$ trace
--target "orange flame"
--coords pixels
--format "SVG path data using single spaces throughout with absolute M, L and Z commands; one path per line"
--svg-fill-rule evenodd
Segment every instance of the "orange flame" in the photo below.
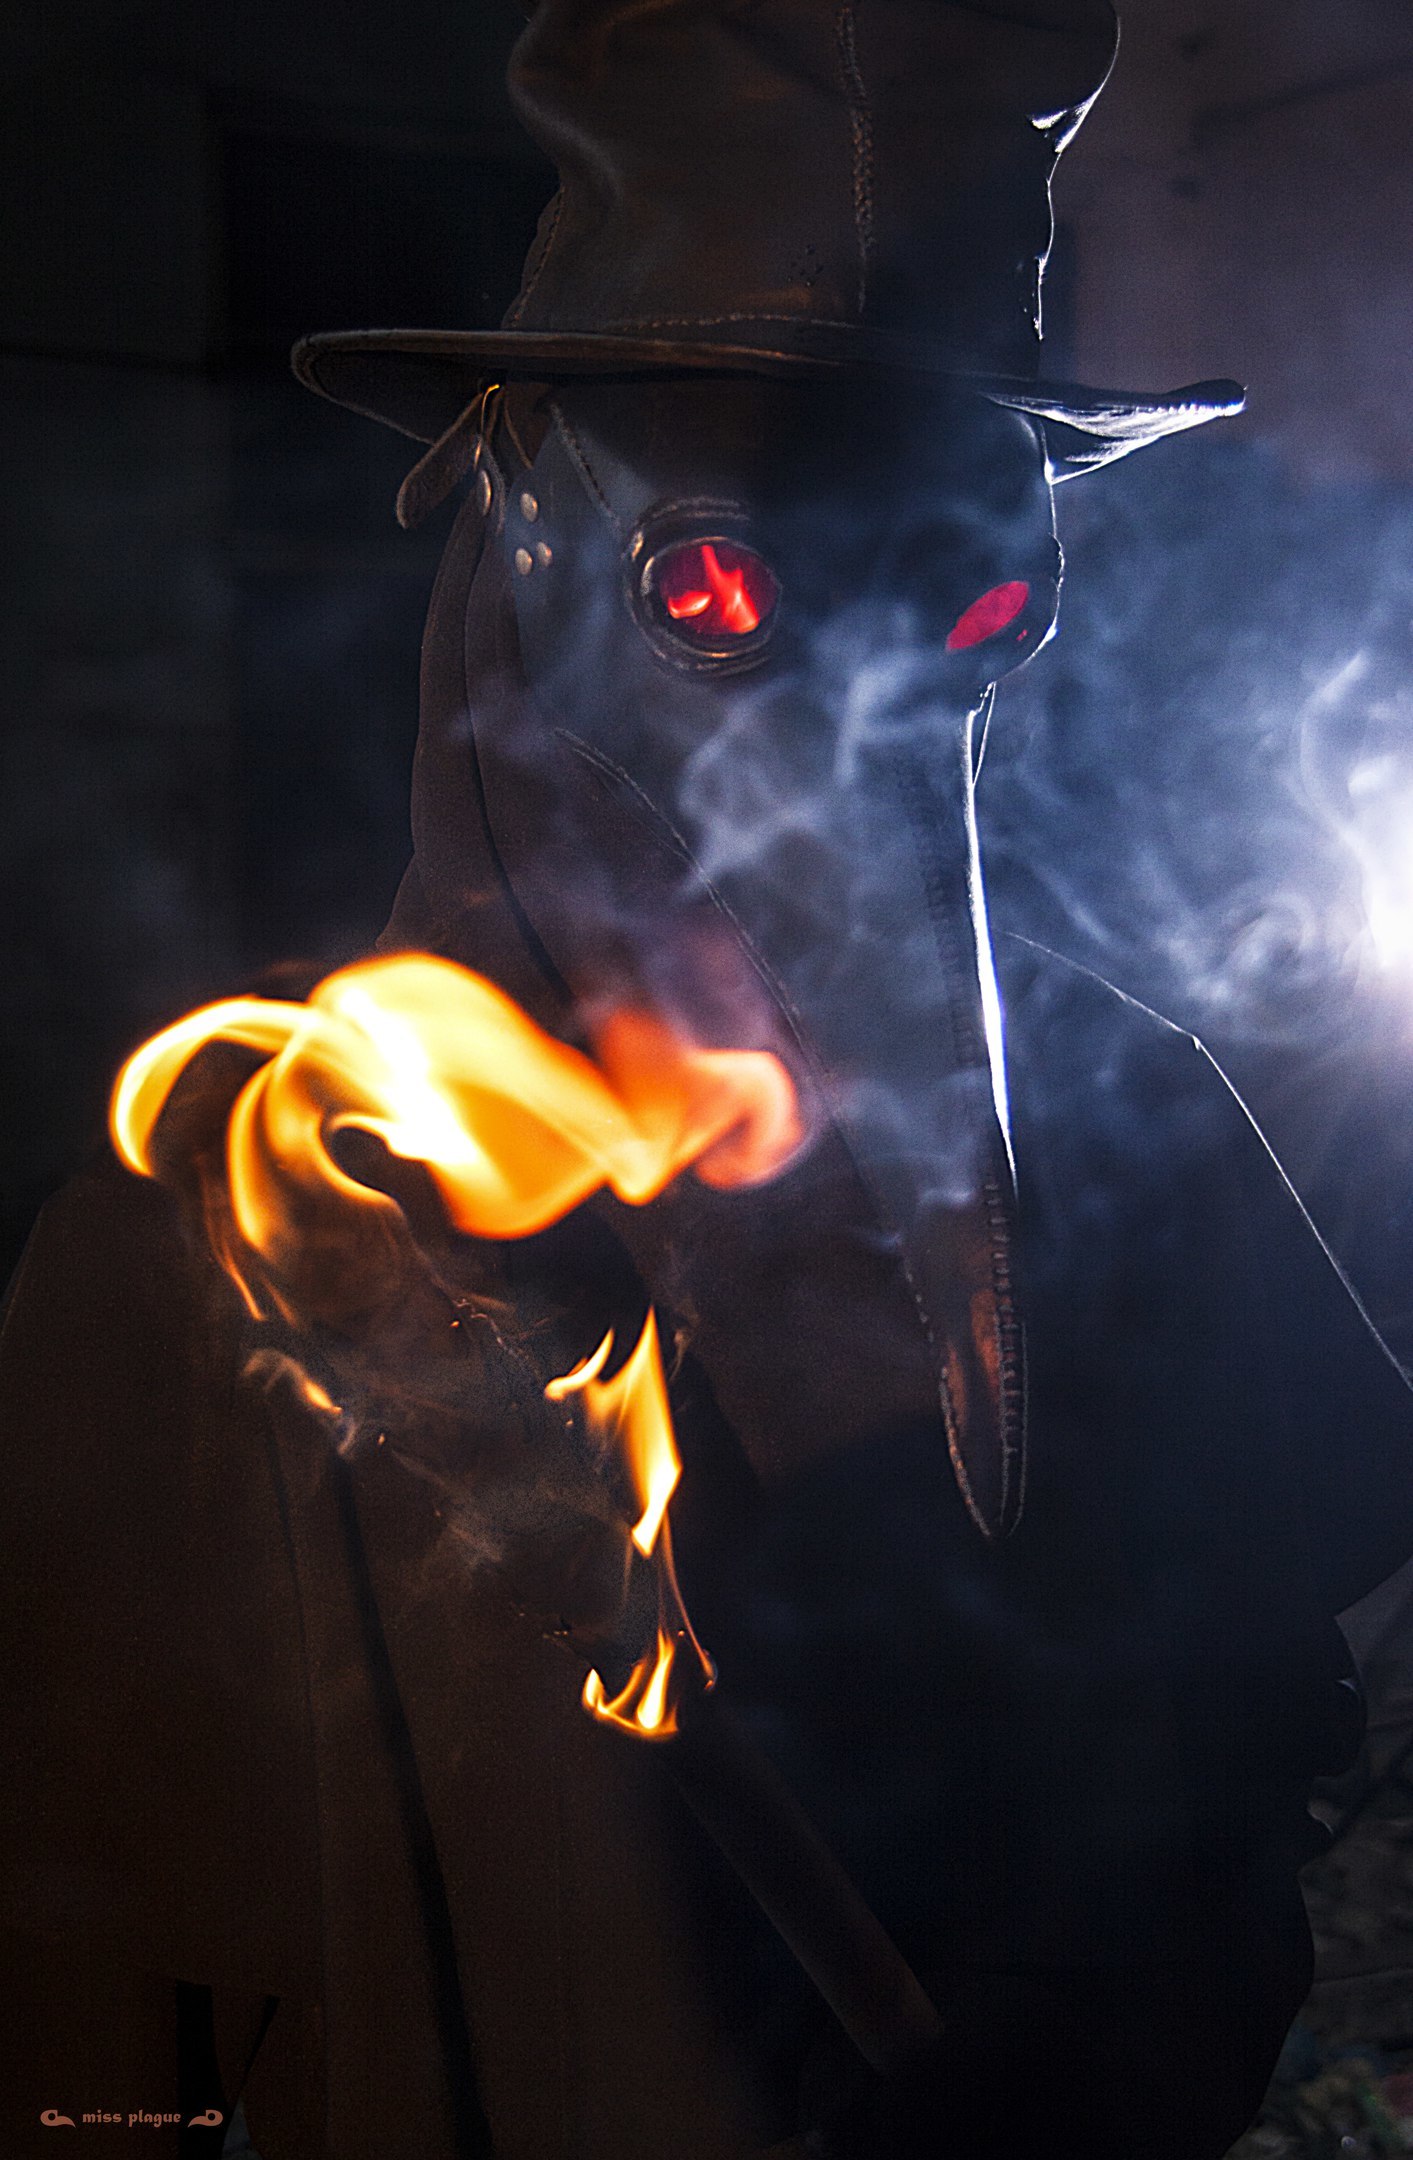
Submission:
M 593 1715 L 643 1738 L 663 1739 L 678 1731 L 677 1710 L 687 1678 L 678 1662 L 690 1654 L 700 1683 L 710 1689 L 716 1669 L 691 1628 L 675 1573 L 667 1511 L 681 1473 L 664 1376 L 655 1314 L 650 1310 L 637 1344 L 618 1372 L 608 1382 L 598 1379 L 614 1344 L 611 1330 L 588 1360 L 545 1390 L 554 1401 L 581 1393 L 589 1427 L 605 1444 L 617 1448 L 628 1469 L 640 1513 L 630 1535 L 639 1552 L 656 1563 L 659 1617 L 654 1645 L 636 1664 L 620 1690 L 610 1698 L 598 1671 L 588 1673 L 582 1699 Z
M 621 1007 L 596 1032 L 597 1062 L 545 1033 L 491 982 L 443 960 L 416 953 L 357 964 L 325 979 L 304 1003 L 235 998 L 190 1014 L 141 1047 L 123 1067 L 111 1099 L 110 1126 L 117 1153 L 136 1172 L 153 1175 L 152 1133 L 177 1083 L 199 1051 L 222 1041 L 265 1053 L 236 1096 L 226 1130 L 226 1178 L 239 1253 L 224 1224 L 212 1227 L 218 1255 L 258 1320 L 260 1283 L 286 1317 L 299 1318 L 288 1293 L 311 1235 L 327 1229 L 330 1207 L 355 1213 L 353 1225 L 400 1215 L 396 1201 L 347 1175 L 329 1151 L 332 1138 L 346 1128 L 376 1135 L 394 1156 L 426 1165 L 452 1224 L 470 1235 L 516 1239 L 544 1229 L 605 1184 L 623 1201 L 644 1205 L 688 1166 L 706 1183 L 726 1187 L 756 1182 L 777 1172 L 804 1138 L 794 1090 L 786 1071 L 768 1052 L 702 1049 L 682 1042 L 653 1014 Z M 614 1338 L 545 1390 L 553 1401 L 579 1394 L 590 1431 L 624 1461 L 638 1510 L 631 1539 L 657 1575 L 657 1640 L 611 1700 L 598 1673 L 590 1672 L 583 1699 L 595 1715 L 643 1738 L 669 1736 L 692 1664 L 709 1687 L 715 1671 L 689 1625 L 673 1566 L 667 1511 L 681 1473 L 654 1316 L 650 1313 L 634 1350 L 611 1379 L 601 1379 Z M 339 1413 L 324 1389 L 306 1378 L 304 1399 L 326 1415 Z
M 625 1686 L 610 1698 L 597 1670 L 589 1671 L 581 1698 L 594 1717 L 644 1739 L 665 1739 L 677 1733 L 676 1707 L 669 1696 L 678 1642 L 659 1625 L 654 1652 L 636 1663 Z M 703 1655 L 709 1686 L 715 1672 Z
M 301 1393 L 308 1405 L 323 1414 L 337 1417 L 342 1414 L 340 1406 L 336 1404 L 322 1385 L 307 1374 L 302 1374 L 300 1384 Z
M 654 1015 L 620 1008 L 601 1027 L 598 1064 L 543 1031 L 493 983 L 430 955 L 405 955 L 358 964 L 325 979 L 303 1005 L 250 997 L 228 1000 L 187 1016 L 134 1052 L 118 1078 L 109 1115 L 113 1142 L 128 1167 L 150 1176 L 152 1132 L 176 1082 L 199 1051 L 219 1040 L 263 1051 L 268 1057 L 237 1096 L 226 1136 L 231 1205 L 240 1236 L 276 1277 L 297 1234 L 300 1195 L 335 1196 L 352 1208 L 388 1211 L 396 1203 L 346 1174 L 329 1151 L 330 1138 L 351 1128 L 378 1136 L 393 1155 L 425 1164 L 456 1229 L 488 1238 L 519 1238 L 544 1229 L 604 1185 L 630 1204 L 646 1204 L 689 1165 L 704 1182 L 729 1187 L 772 1176 L 803 1139 L 794 1090 L 780 1062 L 766 1052 L 700 1049 L 683 1043 Z M 258 1317 L 258 1302 L 232 1257 L 223 1256 Z

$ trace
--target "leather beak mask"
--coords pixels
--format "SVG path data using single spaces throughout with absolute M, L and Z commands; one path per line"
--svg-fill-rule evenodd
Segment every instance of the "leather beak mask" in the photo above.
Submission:
M 304 340 L 294 364 L 306 384 L 429 445 L 399 499 L 406 522 L 445 496 L 482 436 L 481 462 L 432 604 L 414 811 L 418 862 L 391 932 L 479 964 L 571 1032 L 612 999 L 646 999 L 703 1042 L 769 1047 L 791 1064 L 814 1127 L 797 1164 L 767 1187 L 713 1196 L 685 1177 L 651 1210 L 615 1226 L 660 1306 L 674 1314 L 735 1435 L 761 1470 L 922 1424 L 947 1445 L 972 1519 L 992 1537 L 1015 1522 L 1022 1495 L 1023 1352 L 1012 1282 L 1012 1191 L 1000 1033 L 971 817 L 973 762 L 988 685 L 1039 648 L 1053 625 L 1059 571 L 1049 484 L 1241 407 L 1240 389 L 1221 381 L 1156 395 L 1058 382 L 1044 373 L 1040 309 L 1055 165 L 1106 80 L 1117 38 L 1110 0 L 881 0 L 827 7 L 797 0 L 539 0 L 510 61 L 511 100 L 560 177 L 505 322 L 497 328 L 351 330 Z M 494 383 L 511 385 L 489 429 L 483 404 Z
M 972 787 L 990 684 L 1034 653 L 1053 631 L 1061 572 L 1043 444 L 1035 422 L 954 389 L 697 381 L 581 385 L 521 394 L 492 428 L 433 610 L 416 813 L 420 881 L 446 947 L 495 883 L 547 978 L 564 987 L 581 1025 L 613 1002 L 649 1003 L 700 1044 L 771 1048 L 795 1075 L 811 1132 L 798 1157 L 769 1187 L 713 1194 L 686 1178 L 652 1210 L 619 1212 L 618 1226 L 655 1296 L 677 1313 L 746 1452 L 766 1475 L 904 1420 L 937 1427 L 973 1521 L 993 1537 L 1017 1520 L 1023 1485 L 1024 1356 L 1011 1270 L 1013 1184 L 999 1015 L 976 848 Z M 490 866 L 467 867 L 471 828 L 480 826 Z M 478 777 L 477 815 L 460 820 L 470 767 Z

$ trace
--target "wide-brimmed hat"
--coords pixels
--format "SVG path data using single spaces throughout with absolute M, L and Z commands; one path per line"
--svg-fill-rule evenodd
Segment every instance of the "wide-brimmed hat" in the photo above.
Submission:
M 510 93 L 523 121 L 560 171 L 516 300 L 499 328 L 339 331 L 308 337 L 294 351 L 295 372 L 310 388 L 424 442 L 436 442 L 495 380 L 713 373 L 794 379 L 853 371 L 952 379 L 1042 422 L 1056 477 L 1095 467 L 1162 436 L 1241 409 L 1240 386 L 1216 380 L 1156 394 L 1105 391 L 1042 376 L 1040 287 L 1052 237 L 1050 177 L 1110 70 L 1117 27 L 1104 0 L 541 0 L 511 57 Z

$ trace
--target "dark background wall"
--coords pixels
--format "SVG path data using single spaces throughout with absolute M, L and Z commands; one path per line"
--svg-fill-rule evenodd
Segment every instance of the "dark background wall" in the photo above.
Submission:
M 1000 914 L 1101 969 L 1206 1038 L 1241 1085 L 1405 1362 L 1413 1361 L 1413 205 L 1413 9 L 1394 0 L 1119 0 L 1124 32 L 1111 82 L 1062 165 L 1055 198 L 1065 237 L 1060 323 L 1079 380 L 1149 389 L 1226 374 L 1250 386 L 1247 414 L 1061 491 L 1061 524 L 1070 563 L 1060 637 L 1003 701 L 983 806 Z
M 1268 445 L 1306 480 L 1413 478 L 1409 353 L 1413 346 L 1413 14 L 1402 0 L 1117 0 L 1124 30 L 1112 79 L 1062 168 L 1059 206 L 1080 232 L 1077 360 L 1088 381 L 1158 384 L 1229 372 L 1251 384 L 1250 414 L 1233 429 L 1237 440 Z
M 470 324 L 500 314 L 550 181 L 508 113 L 500 75 L 520 18 L 511 0 L 212 5 L 212 0 L 75 0 L 0 20 L 0 408 L 5 586 L 0 872 L 8 951 L 0 1002 L 6 1102 L 0 1151 L 4 1249 L 95 1135 L 115 1062 L 143 1031 L 281 957 L 341 958 L 377 933 L 403 862 L 419 624 L 448 513 L 403 536 L 390 510 L 410 449 L 295 387 L 286 349 L 300 331 L 366 322 Z M 1006 695 L 983 786 L 1000 915 L 1093 961 L 1212 1037 L 1240 1073 L 1408 1356 L 1413 1038 L 1413 447 L 1409 371 L 1413 339 L 1413 21 L 1401 0 L 1133 0 L 1114 81 L 1063 168 L 1052 312 L 1055 364 L 1089 381 L 1158 388 L 1214 372 L 1248 377 L 1250 417 L 1065 491 L 1063 525 L 1071 560 L 1064 637 Z
M 501 78 L 521 17 L 510 0 L 400 0 L 400 5 L 193 5 L 184 0 L 72 0 L 55 10 L 6 10 L 0 20 L 0 453 L 7 630 L 0 669 L 0 873 L 8 952 L 0 1003 L 6 1105 L 0 1149 L 5 1254 L 13 1253 L 36 1204 L 93 1137 L 115 1061 L 144 1030 L 281 957 L 341 958 L 376 935 L 403 865 L 420 619 L 445 520 L 409 538 L 395 527 L 391 500 L 416 447 L 324 405 L 293 384 L 287 351 L 301 331 L 361 323 L 493 321 L 505 306 L 551 179 L 511 121 Z

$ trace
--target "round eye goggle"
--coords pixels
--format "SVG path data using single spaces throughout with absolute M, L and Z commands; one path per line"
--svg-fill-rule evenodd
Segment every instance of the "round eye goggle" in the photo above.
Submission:
M 634 610 L 657 650 L 678 664 L 715 669 L 745 667 L 760 656 L 772 633 L 781 599 L 780 581 L 760 554 L 740 540 L 715 532 L 670 540 L 650 551 L 635 549 Z M 1010 633 L 1009 643 L 1023 646 L 1039 642 L 1026 616 L 1032 595 L 1029 581 L 1016 579 L 993 586 L 971 601 L 956 618 L 943 641 L 948 654 L 972 650 Z
M 692 666 L 744 666 L 758 657 L 773 631 L 780 595 L 778 579 L 762 557 L 741 541 L 716 532 L 669 540 L 640 555 L 634 586 L 635 610 L 653 645 L 669 659 Z

